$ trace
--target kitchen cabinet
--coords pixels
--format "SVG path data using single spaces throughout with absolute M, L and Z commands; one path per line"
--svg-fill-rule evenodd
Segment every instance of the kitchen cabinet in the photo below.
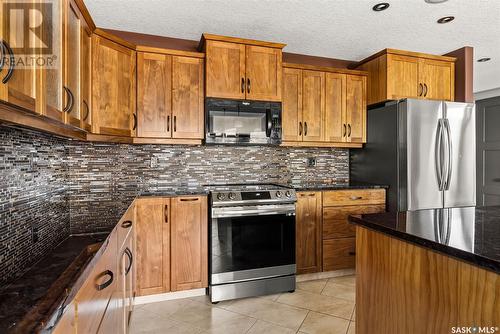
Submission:
M 265 42 L 207 34 L 203 34 L 202 39 L 203 48 L 206 54 L 206 97 L 213 97 L 235 99 L 243 99 L 269 101 L 281 101 L 282 87 L 282 49 L 286 44 Z
M 203 58 L 198 58 L 139 52 L 138 57 L 137 85 L 138 93 L 138 105 L 137 116 L 138 122 L 137 135 L 141 137 L 195 139 L 202 139 L 204 135 L 204 91 Z
M 362 72 L 286 63 L 283 73 L 284 80 L 283 89 L 283 140 L 285 146 L 327 146 L 350 147 L 361 147 L 366 141 L 366 73 Z
M 372 104 L 388 100 L 392 100 L 404 98 L 416 98 L 453 101 L 455 92 L 455 58 L 451 57 L 434 55 L 391 49 L 386 49 L 363 60 L 357 65 L 357 69 L 363 70 L 369 72 L 368 91 L 368 104 Z
M 348 216 L 355 214 L 364 214 L 385 212 L 385 189 L 357 189 L 355 190 L 347 190 L 327 191 L 323 192 L 322 221 L 322 261 L 323 265 L 322 270 L 327 271 L 354 268 L 355 262 L 355 251 L 356 243 L 354 226 L 348 222 Z
M 321 205 L 322 207 L 322 196 L 321 192 L 297 192 L 296 215 L 296 265 L 298 274 L 320 272 L 322 267 L 322 242 L 321 238 L 322 228 Z
M 153 294 L 168 292 L 170 291 L 170 231 L 171 227 L 170 198 L 163 198 L 152 197 L 150 198 L 139 198 L 136 202 L 136 235 L 137 279 L 137 292 L 139 296 Z
M 137 121 L 135 112 L 136 96 L 136 54 L 134 50 L 110 40 L 104 37 L 94 34 L 92 38 L 92 108 L 93 132 L 97 134 L 127 136 L 131 137 L 135 132 L 137 125 Z
M 207 287 L 208 283 L 208 239 L 207 196 L 183 196 L 171 198 L 155 197 L 136 199 L 136 233 L 137 281 L 137 290 L 139 295 L 145 295 Z

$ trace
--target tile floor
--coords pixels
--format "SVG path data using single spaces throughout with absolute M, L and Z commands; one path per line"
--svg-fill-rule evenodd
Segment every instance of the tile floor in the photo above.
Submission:
M 214 305 L 210 303 L 207 296 L 197 297 L 140 305 L 135 308 L 132 318 L 131 329 L 131 334 L 149 333 L 188 334 L 211 333 L 234 334 L 287 334 L 296 333 L 319 334 L 355 334 L 355 279 L 353 275 L 298 283 L 295 293 L 286 293 L 269 296 L 242 299 L 224 302 Z

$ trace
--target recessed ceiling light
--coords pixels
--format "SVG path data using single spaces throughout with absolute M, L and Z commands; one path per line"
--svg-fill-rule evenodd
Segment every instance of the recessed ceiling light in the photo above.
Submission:
M 373 11 L 379 12 L 380 11 L 387 10 L 385 9 L 389 8 L 390 4 L 386 2 L 382 3 L 379 3 L 375 5 L 372 7 Z
M 423 0 L 426 2 L 431 4 L 435 4 L 442 3 L 447 1 L 449 0 Z
M 483 57 L 485 58 L 481 58 L 476 61 L 479 62 L 486 62 L 492 59 L 488 57 Z
M 441 24 L 448 23 L 454 20 L 456 18 L 453 16 L 445 16 L 447 17 L 443 17 L 437 20 L 437 23 Z

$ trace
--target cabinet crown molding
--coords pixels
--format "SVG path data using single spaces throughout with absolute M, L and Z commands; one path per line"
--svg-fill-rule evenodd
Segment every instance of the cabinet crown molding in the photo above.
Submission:
M 405 56 L 409 56 L 428 59 L 446 61 L 451 62 L 455 62 L 457 58 L 453 57 L 436 55 L 424 53 L 409 51 L 396 49 L 386 48 L 348 67 L 353 69 L 356 68 L 362 64 L 374 59 L 382 55 L 389 54 L 401 55 Z
M 337 73 L 346 74 L 357 75 L 368 76 L 368 72 L 366 71 L 354 70 L 338 68 L 333 67 L 321 66 L 310 65 L 306 64 L 292 63 L 283 63 L 283 67 L 286 68 L 293 68 L 300 69 L 313 70 L 325 72 Z
M 198 48 L 201 52 L 203 50 L 206 40 L 211 40 L 227 42 L 242 44 L 260 46 L 264 47 L 268 47 L 282 49 L 286 46 L 286 44 L 273 42 L 269 42 L 256 40 L 233 37 L 218 35 L 213 34 L 203 33 Z

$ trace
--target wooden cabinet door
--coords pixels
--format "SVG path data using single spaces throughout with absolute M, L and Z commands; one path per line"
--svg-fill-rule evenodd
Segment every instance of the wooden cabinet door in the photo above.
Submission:
M 85 21 L 86 20 L 81 20 L 80 39 L 80 65 L 81 63 L 80 72 L 80 92 L 81 102 L 80 106 L 81 114 L 81 128 L 89 132 L 91 131 L 92 120 L 92 116 L 90 108 L 91 106 L 91 75 L 92 71 L 91 64 L 91 31 Z
M 355 268 L 355 259 L 356 241 L 354 237 L 350 238 L 330 239 L 323 241 L 323 270 L 328 271 Z
M 453 62 L 425 59 L 421 59 L 419 63 L 419 82 L 423 84 L 424 88 L 422 96 L 426 99 L 454 101 L 454 78 L 455 74 Z
M 389 54 L 387 57 L 387 99 L 396 99 L 408 97 L 409 98 L 417 98 L 421 92 L 419 85 L 418 65 L 419 59 L 415 57 Z
M 170 199 L 158 198 L 141 198 L 137 200 L 136 209 L 136 251 L 137 265 L 136 269 L 137 275 L 137 294 L 140 296 L 161 293 L 170 291 L 170 229 L 171 225 L 170 218 Z
M 172 291 L 177 291 L 198 288 L 203 288 L 208 286 L 208 235 L 207 228 L 208 224 L 207 211 L 207 198 L 204 196 L 190 197 L 179 197 L 170 199 L 172 204 L 171 218 L 171 287 Z
M 321 259 L 321 209 L 321 192 L 299 192 L 296 207 L 296 261 L 298 274 L 319 272 L 322 268 Z
M 135 110 L 136 84 L 135 80 L 136 62 L 135 51 L 129 49 L 104 38 L 94 35 L 92 47 L 93 57 L 92 80 L 92 108 L 94 124 L 93 123 L 94 132 L 100 134 L 130 136 L 135 132 Z
M 346 107 L 346 74 L 330 73 L 325 73 L 325 104 L 324 127 L 324 142 L 343 142 L 347 141 Z
M 302 141 L 303 128 L 302 111 L 302 70 L 290 68 L 283 68 L 283 91 L 282 114 L 282 129 L 283 141 Z
M 347 141 L 355 143 L 365 143 L 366 141 L 366 85 L 366 76 L 347 75 L 346 82 L 346 112 L 347 134 Z
M 25 56 L 30 57 L 37 54 L 37 50 L 31 50 L 29 45 L 25 41 L 25 28 L 24 20 L 26 17 L 25 10 L 15 11 L 16 6 L 19 3 L 13 2 L 1 1 L 2 10 L 0 26 L 0 35 L 6 47 L 2 56 L 4 61 L 1 67 L 0 78 L 0 99 L 24 108 L 33 112 L 37 111 L 36 101 L 40 98 L 40 92 L 37 88 L 37 68 L 34 66 L 21 66 L 27 61 Z M 56 30 L 58 22 L 59 6 L 54 3 L 54 21 Z M 26 7 L 32 6 L 34 8 L 36 1 L 25 1 Z M 43 29 L 50 29 L 50 27 L 44 25 Z M 43 36 L 48 36 L 48 30 Z M 13 66 L 11 63 L 11 56 L 13 61 Z M 55 32 L 59 33 L 59 29 Z
M 302 105 L 303 115 L 303 141 L 322 141 L 324 136 L 323 131 L 324 99 L 325 73 L 317 71 L 303 70 L 302 75 L 303 88 L 302 89 L 302 97 L 303 101 Z
M 79 127 L 81 124 L 80 106 L 81 108 L 80 84 L 81 56 L 81 22 L 77 5 L 74 2 L 74 0 L 63 1 L 66 5 L 65 14 L 64 63 L 64 70 L 63 91 L 65 111 L 65 123 Z
M 113 231 L 103 245 L 103 252 L 90 275 L 75 297 L 75 301 L 77 304 L 77 333 L 96 333 L 100 325 L 109 303 L 112 305 L 107 316 L 111 319 L 119 314 L 116 309 L 118 307 L 115 293 L 119 277 L 117 259 L 118 250 L 117 247 L 117 233 Z
M 245 45 L 241 44 L 209 40 L 206 43 L 206 96 L 211 97 L 245 99 Z
M 172 107 L 171 103 L 172 87 L 172 57 L 168 55 L 140 52 L 137 56 L 137 119 L 138 120 L 137 133 L 138 137 L 146 137 L 169 138 L 172 136 Z
M 250 100 L 281 101 L 282 79 L 282 53 L 281 49 L 258 46 L 250 45 L 246 45 L 246 98 Z
M 203 74 L 203 59 L 196 58 L 175 56 L 172 60 L 172 109 L 173 123 L 172 127 L 173 131 L 172 138 L 197 139 L 204 139 L 204 103 Z
M 349 215 L 380 213 L 385 211 L 385 204 L 379 204 L 375 205 L 357 205 L 351 206 L 329 207 L 323 207 L 323 223 L 322 221 L 323 231 L 322 235 L 323 239 L 327 239 L 351 237 L 355 237 L 355 225 L 349 223 L 348 220 Z

